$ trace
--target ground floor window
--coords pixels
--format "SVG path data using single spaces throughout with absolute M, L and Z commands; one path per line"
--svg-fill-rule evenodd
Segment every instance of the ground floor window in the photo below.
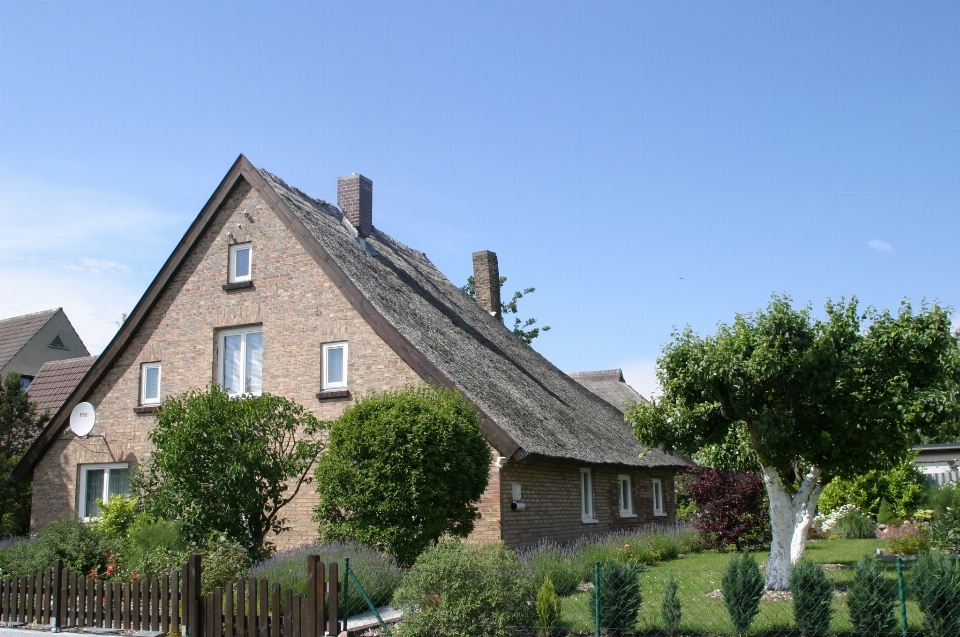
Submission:
M 119 495 L 126 496 L 128 492 L 128 479 L 129 469 L 127 463 L 117 464 L 101 464 L 81 465 L 80 472 L 79 516 L 84 520 L 99 517 L 101 510 L 97 500 L 101 500 L 105 503 L 109 502 L 111 497 Z
M 630 476 L 625 474 L 618 475 L 619 495 L 619 509 L 620 517 L 637 517 L 633 510 L 632 493 L 632 480 Z
M 662 516 L 666 514 L 663 507 L 663 498 L 662 483 L 661 479 L 656 478 L 652 479 L 653 501 L 653 511 L 654 515 Z
M 585 523 L 597 523 L 594 513 L 594 499 L 592 473 L 591 468 L 581 468 L 581 483 L 582 521 Z

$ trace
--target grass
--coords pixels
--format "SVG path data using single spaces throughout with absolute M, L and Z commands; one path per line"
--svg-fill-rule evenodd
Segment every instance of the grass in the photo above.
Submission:
M 733 635 L 733 628 L 721 598 L 706 595 L 721 588 L 721 577 L 730 555 L 712 551 L 686 555 L 674 560 L 655 563 L 648 566 L 640 578 L 644 598 L 638 621 L 638 633 L 658 632 L 662 625 L 660 610 L 666 584 L 671 575 L 677 580 L 683 615 L 682 634 Z M 827 571 L 828 577 L 841 594 L 853 577 L 852 567 L 862 556 L 873 555 L 883 544 L 882 540 L 864 539 L 860 540 L 827 540 L 810 542 L 806 554 L 816 562 L 823 564 L 839 564 L 850 568 Z M 792 600 L 761 601 L 761 609 L 748 634 L 757 635 L 791 631 L 793 626 Z M 573 631 L 588 633 L 594 625 L 588 605 L 592 591 L 576 593 L 563 599 L 563 620 Z M 831 626 L 831 632 L 840 633 L 851 630 L 844 595 L 834 597 L 834 616 Z M 920 611 L 913 602 L 909 602 L 907 613 L 911 630 L 919 630 L 921 625 Z M 768 554 L 757 551 L 757 562 L 765 566 Z M 887 575 L 896 580 L 895 570 L 891 566 Z

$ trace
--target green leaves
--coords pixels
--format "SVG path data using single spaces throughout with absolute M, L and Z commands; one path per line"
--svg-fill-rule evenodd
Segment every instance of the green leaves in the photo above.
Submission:
M 148 437 L 157 448 L 143 473 L 135 482 L 147 511 L 155 517 L 184 521 L 184 531 L 192 542 L 202 543 L 211 532 L 222 532 L 247 548 L 254 559 L 270 554 L 273 545 L 266 541 L 267 534 L 285 531 L 285 520 L 278 513 L 310 478 L 310 472 L 324 445 L 314 438 L 325 426 L 294 401 L 269 394 L 231 398 L 217 385 L 206 391 L 195 391 L 166 400 L 158 411 L 156 425 Z
M 487 484 L 491 453 L 482 436 L 477 412 L 457 391 L 435 387 L 420 387 L 371 393 L 361 398 L 332 425 L 329 438 L 329 450 L 319 461 L 316 472 L 320 501 L 315 510 L 321 536 L 327 541 L 352 539 L 388 550 L 403 564 L 409 565 L 424 550 L 442 536 L 467 537 L 479 516 L 477 504 Z
M 651 405 L 635 405 L 626 416 L 642 444 L 663 444 L 687 453 L 701 453 L 726 465 L 743 469 L 757 460 L 778 470 L 781 476 L 794 476 L 796 466 L 819 466 L 827 478 L 898 464 L 921 433 L 934 433 L 960 420 L 960 344 L 951 332 L 949 312 L 935 305 L 915 311 L 905 303 L 895 315 L 870 309 L 861 313 L 855 300 L 825 303 L 824 319 L 813 317 L 809 308 L 794 309 L 788 296 L 774 296 L 764 311 L 736 315 L 731 325 L 720 324 L 714 336 L 701 337 L 688 328 L 674 335 L 658 362 L 663 397 Z

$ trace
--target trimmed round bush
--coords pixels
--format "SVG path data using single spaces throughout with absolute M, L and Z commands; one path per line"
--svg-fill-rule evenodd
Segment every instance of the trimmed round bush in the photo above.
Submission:
M 518 564 L 514 553 L 501 542 L 476 544 L 465 544 L 450 538 L 441 540 L 421 554 L 394 595 L 394 605 L 403 610 L 404 618 L 392 633 L 400 637 L 512 637 L 518 628 L 534 626 L 536 615 L 536 590 L 524 569 Z

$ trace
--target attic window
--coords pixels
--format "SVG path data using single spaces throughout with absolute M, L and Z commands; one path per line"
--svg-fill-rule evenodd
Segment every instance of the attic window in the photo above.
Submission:
M 67 349 L 58 334 L 48 346 L 49 347 L 61 349 Z
M 229 264 L 228 283 L 234 283 L 252 280 L 251 272 L 252 258 L 252 245 L 248 243 L 229 246 Z

